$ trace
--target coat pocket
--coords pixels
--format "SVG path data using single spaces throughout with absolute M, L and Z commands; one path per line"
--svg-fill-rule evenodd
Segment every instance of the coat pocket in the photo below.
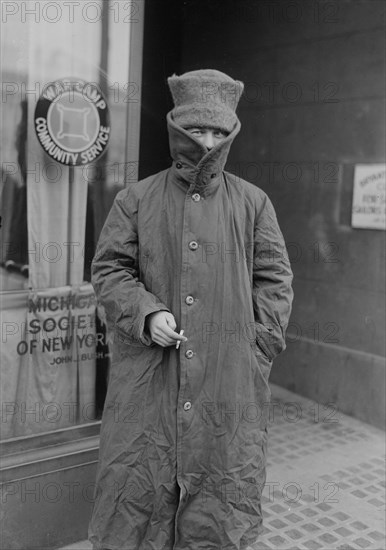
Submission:
M 256 340 L 256 342 L 252 343 L 251 346 L 261 374 L 266 382 L 268 382 L 272 366 L 272 361 L 265 352 L 259 345 Z
M 269 345 L 273 343 L 273 336 L 271 330 L 270 330 L 260 323 L 255 322 L 256 340 L 256 345 L 267 358 L 271 363 L 275 355 L 271 352 L 271 346 Z

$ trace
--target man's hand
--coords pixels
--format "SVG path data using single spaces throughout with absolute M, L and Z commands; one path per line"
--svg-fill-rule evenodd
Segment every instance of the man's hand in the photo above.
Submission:
M 146 318 L 145 323 L 153 341 L 163 347 L 175 345 L 178 340 L 183 341 L 187 341 L 186 337 L 175 332 L 177 326 L 173 315 L 166 311 L 161 311 L 150 314 Z

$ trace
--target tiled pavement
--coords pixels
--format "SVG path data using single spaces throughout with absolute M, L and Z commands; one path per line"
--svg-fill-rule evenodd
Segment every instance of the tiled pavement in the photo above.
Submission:
M 251 550 L 279 549 L 288 550 L 343 550 L 362 549 L 385 550 L 385 436 L 384 432 L 338 412 L 333 407 L 329 408 L 272 385 L 272 403 L 270 409 L 267 482 L 263 496 L 263 506 L 265 522 L 263 534 Z M 66 547 L 66 550 L 89 550 L 92 546 L 86 541 Z
M 269 434 L 267 486 L 263 498 L 265 528 L 260 540 L 253 546 L 253 550 L 273 549 L 314 550 L 385 549 L 385 436 L 384 432 L 340 413 L 333 408 L 328 408 L 277 387 L 272 387 L 271 421 Z

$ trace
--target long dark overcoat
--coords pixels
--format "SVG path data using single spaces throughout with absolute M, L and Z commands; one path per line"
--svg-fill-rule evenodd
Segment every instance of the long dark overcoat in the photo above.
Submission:
M 168 126 L 173 163 L 171 168 L 132 185 L 118 194 L 101 234 L 93 266 L 93 283 L 100 303 L 105 309 L 110 331 L 114 331 L 113 358 L 102 425 L 96 499 L 90 529 L 90 539 L 95 547 L 116 550 L 239 550 L 256 541 L 262 524 L 261 493 L 265 480 L 266 427 L 270 395 L 268 380 L 273 358 L 283 350 L 293 294 L 291 287 L 292 275 L 282 235 L 270 200 L 261 189 L 223 170 L 229 149 L 240 128 L 239 122 L 231 134 L 209 152 L 197 139 L 175 124 L 169 113 Z M 189 339 L 178 348 L 154 345 L 145 330 L 145 316 L 160 310 L 170 311 Z

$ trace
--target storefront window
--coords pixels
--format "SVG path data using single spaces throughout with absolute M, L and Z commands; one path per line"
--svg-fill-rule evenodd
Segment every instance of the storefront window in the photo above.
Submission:
M 117 192 L 137 178 L 138 127 L 140 103 L 141 28 L 143 2 L 120 2 L 104 0 L 85 2 L 2 2 L 2 76 L 1 207 L 0 298 L 2 335 L 1 376 L 2 438 L 6 439 L 48 432 L 95 421 L 100 417 L 105 395 L 109 364 L 109 345 L 90 281 L 90 267 L 99 233 Z

